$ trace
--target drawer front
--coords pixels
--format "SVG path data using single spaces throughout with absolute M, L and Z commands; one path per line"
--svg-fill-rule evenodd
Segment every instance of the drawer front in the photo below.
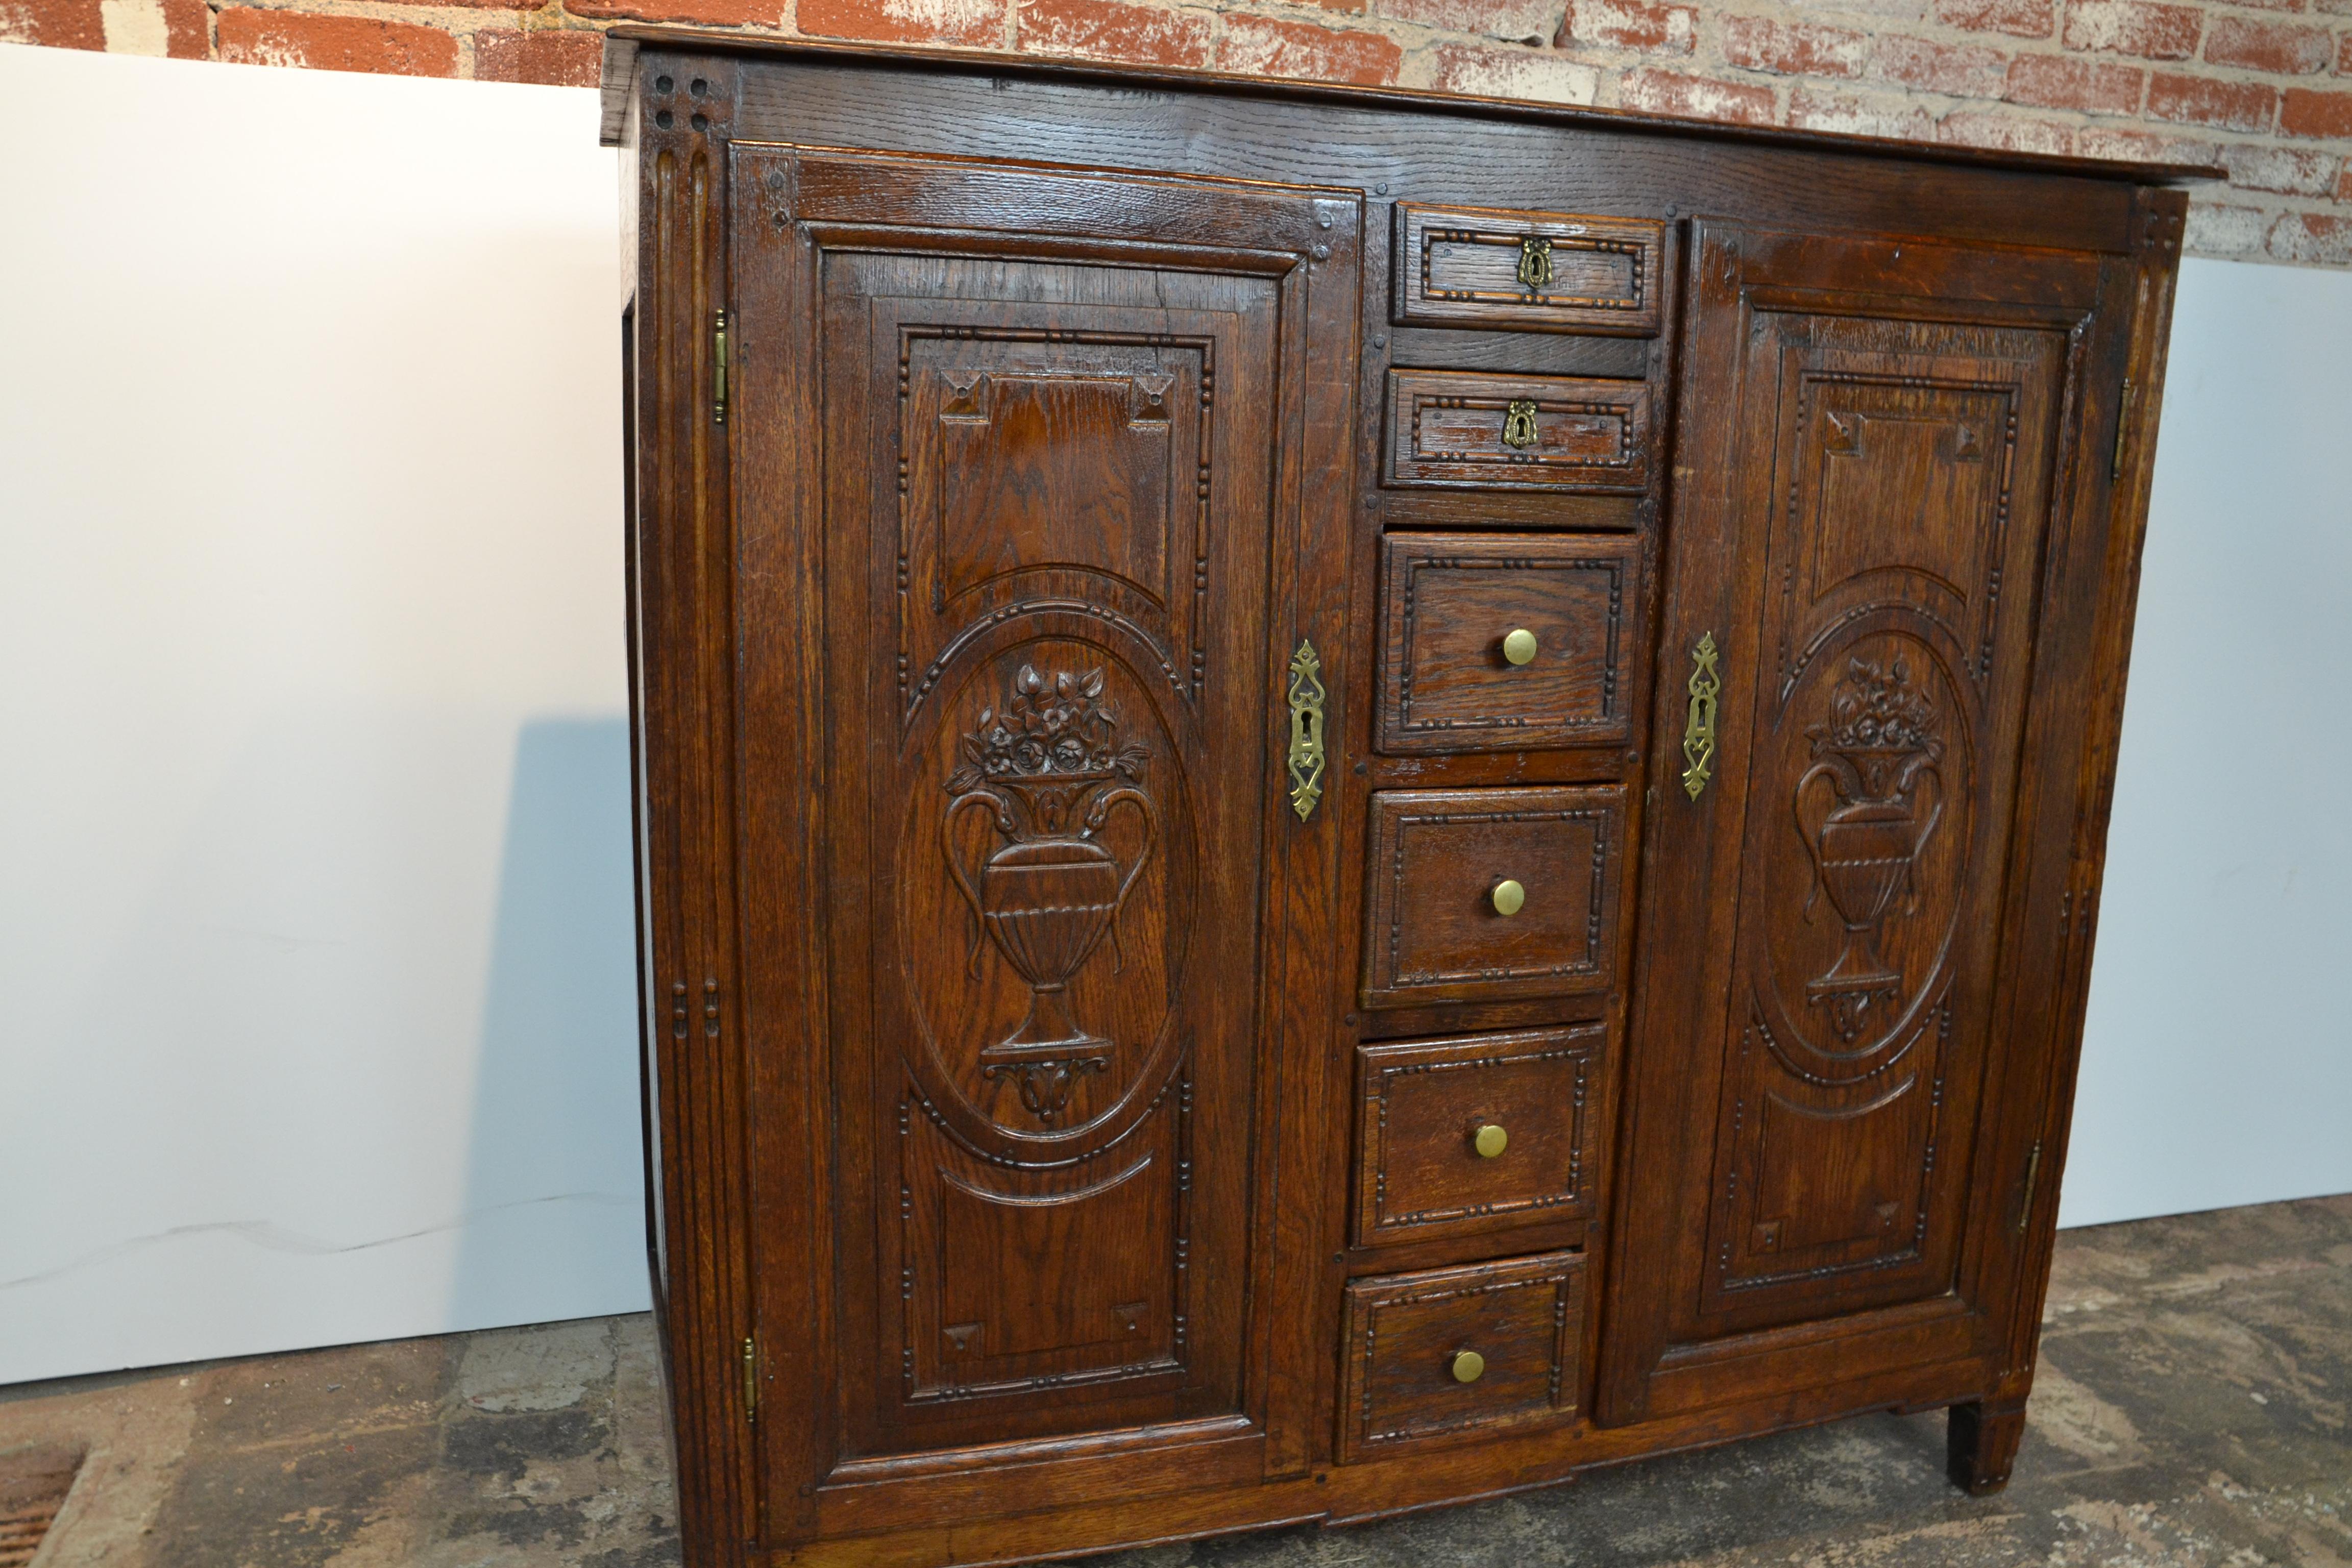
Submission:
M 1472 372 L 1392 369 L 1389 374 L 1388 424 L 1383 483 L 1403 489 L 1474 489 L 1639 495 L 1649 481 L 1652 442 L 1651 395 L 1646 383 L 1614 379 L 1503 375 Z
M 1365 1004 L 1369 1007 L 1599 992 L 1611 987 L 1616 968 L 1625 816 L 1623 785 L 1379 792 L 1371 795 Z M 1516 883 L 1521 897 L 1511 913 L 1505 882 Z
M 1480 1234 L 1530 1222 L 1590 1217 L 1593 1202 L 1591 1103 L 1606 1037 L 1606 1026 L 1595 1024 L 1444 1040 L 1367 1046 L 1358 1049 L 1357 1243 L 1367 1246 Z
M 1492 209 L 1436 207 L 1401 202 L 1395 206 L 1394 315 L 1398 323 L 1537 329 L 1645 337 L 1659 331 L 1664 224 L 1655 220 Z
M 1338 1433 L 1340 1463 L 1351 1462 L 1412 1447 L 1571 1420 L 1577 1410 L 1584 1288 L 1582 1255 L 1564 1252 L 1509 1261 L 1360 1279 L 1347 1288 L 1346 1388 Z M 1468 1382 L 1460 1377 L 1465 1352 L 1483 1363 Z
M 1624 745 L 1630 742 L 1632 690 L 1626 662 L 1639 644 L 1639 563 L 1637 544 L 1628 540 L 1419 533 L 1389 535 L 1384 543 L 1383 619 L 1377 745 L 1391 755 Z M 1532 649 L 1512 643 L 1518 632 L 1533 637 Z

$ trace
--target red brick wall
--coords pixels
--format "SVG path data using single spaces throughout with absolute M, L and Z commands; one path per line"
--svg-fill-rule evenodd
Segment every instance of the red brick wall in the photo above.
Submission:
M 2106 156 L 2217 160 L 2230 169 L 2230 184 L 2199 195 L 2189 237 L 2195 253 L 2352 267 L 2352 0 L 2245 0 L 2232 4 L 2143 0 L 552 0 L 534 9 L 469 0 L 0 0 L 0 40 L 192 58 L 525 82 L 593 83 L 602 26 L 621 20 L 694 23 L 788 35 L 940 44 L 1197 66 L 1268 75 L 1408 85 L 1927 140 Z

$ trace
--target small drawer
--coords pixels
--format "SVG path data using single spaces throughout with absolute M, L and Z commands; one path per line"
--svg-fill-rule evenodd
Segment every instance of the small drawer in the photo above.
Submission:
M 1593 1204 L 1591 1110 L 1607 1031 L 1601 1024 L 1359 1047 L 1355 1240 L 1364 1246 L 1475 1235 L 1538 1221 L 1590 1218 Z
M 1626 664 L 1639 644 L 1639 549 L 1633 540 L 1473 534 L 1391 534 L 1384 542 L 1382 631 L 1377 747 L 1389 755 L 1627 745 L 1631 738 L 1632 684 Z
M 1389 374 L 1388 430 L 1382 482 L 1392 489 L 1478 489 L 1597 494 L 1643 494 L 1649 484 L 1652 444 L 1651 394 L 1645 382 L 1426 370 L 1391 370 Z
M 1363 1003 L 1368 1007 L 1592 993 L 1608 990 L 1615 976 L 1625 822 L 1623 785 L 1376 792 L 1370 798 L 1367 950 Z
M 1401 324 L 1523 328 L 1627 336 L 1652 336 L 1660 330 L 1664 224 L 1655 220 L 1398 203 L 1394 208 L 1394 318 Z
M 1528 1258 L 1355 1280 L 1347 1289 L 1346 1389 L 1339 1421 L 1339 1458 L 1344 1464 L 1454 1438 L 1560 1423 L 1574 1418 L 1578 1406 L 1584 1287 L 1584 1258 L 1563 1251 Z

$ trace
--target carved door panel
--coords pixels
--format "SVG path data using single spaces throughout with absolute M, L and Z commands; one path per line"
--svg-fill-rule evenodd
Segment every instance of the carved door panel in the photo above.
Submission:
M 1650 963 L 1633 1044 L 1640 1115 L 1619 1298 L 1633 1328 L 1615 1347 L 1612 1415 L 1631 1414 L 1660 1363 L 1747 1356 L 1750 1375 L 1823 1382 L 1868 1369 L 1852 1337 L 1902 1324 L 1915 1363 L 1976 1346 L 1974 1278 L 1965 1267 L 1980 1095 L 1994 1052 L 2006 871 L 2019 814 L 2039 574 L 2069 451 L 2065 423 L 2098 277 L 2095 261 L 1894 242 L 1808 239 L 1706 227 L 1696 248 L 1681 504 L 1660 721 L 1665 735 L 1704 730 L 1710 693 L 1717 733 L 1693 733 L 1665 772 L 1643 939 Z M 1710 1399 L 1760 1391 L 1718 1375 Z
M 1358 216 L 1354 195 L 851 154 L 774 153 L 763 173 L 816 324 L 809 381 L 824 560 L 827 900 L 830 1013 L 831 1053 L 839 1364 L 836 1485 L 912 1475 L 893 1455 L 1198 1420 L 1233 1435 L 1265 1417 L 1265 1373 L 1248 1311 L 1268 1293 L 1271 1156 L 1261 1131 L 1276 1084 L 1265 961 L 1287 931 L 1274 890 L 1286 845 L 1327 830 L 1290 812 L 1280 753 L 1282 668 L 1306 626 L 1286 597 L 1313 517 L 1343 515 L 1303 471 L 1349 420 L 1349 335 L 1314 342 L 1309 319 L 1352 302 Z M 1311 627 L 1327 649 L 1343 630 L 1335 620 Z

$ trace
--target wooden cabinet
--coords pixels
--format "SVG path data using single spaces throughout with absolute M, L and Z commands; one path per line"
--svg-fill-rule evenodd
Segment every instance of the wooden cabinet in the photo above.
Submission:
M 1021 60 L 792 46 L 635 30 L 608 54 L 607 133 L 632 152 L 630 574 L 652 1246 L 689 1563 L 943 1564 L 1055 1556 L 1301 1520 L 1343 1521 L 1564 1479 L 1583 1467 L 1877 1408 L 1951 1406 L 1954 1475 L 1979 1490 L 2005 1479 L 2030 1386 L 2084 995 L 2186 172 L 1692 126 L 1607 113 Z

